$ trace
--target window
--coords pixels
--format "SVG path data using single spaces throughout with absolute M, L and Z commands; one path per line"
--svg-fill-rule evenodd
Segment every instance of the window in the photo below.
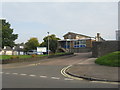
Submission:
M 78 41 L 74 41 L 74 46 L 72 47 L 77 48 L 86 47 L 86 40 L 76 40 Z

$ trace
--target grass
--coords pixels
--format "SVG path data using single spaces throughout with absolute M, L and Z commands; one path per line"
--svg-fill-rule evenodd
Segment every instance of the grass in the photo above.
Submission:
M 11 59 L 13 57 L 26 58 L 31 58 L 33 56 L 29 55 L 0 55 L 0 58 L 3 58 L 1 60 Z
M 111 66 L 116 67 L 120 67 L 120 51 L 115 51 L 117 52 L 113 52 L 106 55 L 98 58 L 99 59 L 96 59 L 95 63 L 102 65 Z
M 47 54 L 44 55 L 0 55 L 0 60 L 14 59 L 14 58 L 32 58 L 32 57 L 43 57 L 43 56 L 47 56 Z M 55 54 L 53 54 L 53 55 L 62 55 L 62 54 L 66 54 L 66 53 L 55 53 Z M 52 54 L 51 55 L 52 55 Z
M 16 57 L 21 58 L 32 58 L 32 55 L 0 55 L 0 60 L 5 60 L 13 58 L 18 58 Z M 34 57 L 40 57 L 45 56 L 47 55 L 37 55 Z

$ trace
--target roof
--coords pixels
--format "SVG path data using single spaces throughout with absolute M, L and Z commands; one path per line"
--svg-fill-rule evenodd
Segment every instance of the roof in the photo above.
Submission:
M 59 41 L 73 41 L 84 40 L 90 40 L 90 38 L 85 38 L 87 39 L 76 39 L 78 40 L 74 39 L 70 39 L 58 40 Z
M 16 44 L 18 45 L 14 46 L 14 50 L 18 51 L 22 51 L 25 46 L 24 44 Z
M 101 41 L 105 41 L 106 40 L 100 37 Z
M 3 50 L 11 50 L 18 51 L 22 51 L 24 47 L 25 46 L 22 44 L 18 44 L 12 48 L 9 46 L 4 46 Z M 19 46 L 23 46 L 22 48 Z M 0 47 L 0 49 L 1 49 L 1 48 Z
M 92 37 L 81 34 L 70 32 L 69 32 L 62 37 L 64 37 L 69 34 L 71 34 L 78 35 L 90 38 L 92 38 Z
M 102 41 L 107 41 L 101 37 L 99 37 L 99 40 Z M 97 37 L 94 38 L 97 39 Z
M 2 50 L 11 50 L 13 49 L 9 46 L 4 46 L 4 49 Z

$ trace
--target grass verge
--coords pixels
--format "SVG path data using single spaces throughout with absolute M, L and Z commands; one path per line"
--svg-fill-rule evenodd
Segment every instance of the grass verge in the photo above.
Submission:
M 16 58 L 24 58 L 22 59 L 27 58 L 38 57 L 47 56 L 45 55 L 34 55 L 36 56 L 30 55 L 0 55 L 0 60 L 15 59 Z
M 103 65 L 116 67 L 120 67 L 120 51 L 115 51 L 117 52 L 113 52 L 106 55 L 98 58 L 99 59 L 96 59 L 95 63 L 98 64 Z
M 23 58 L 23 59 L 26 58 L 39 57 L 48 56 L 47 54 L 43 55 L 0 55 L 0 60 L 6 60 L 10 59 Z M 50 56 L 55 55 L 63 55 L 68 53 L 54 53 L 56 54 L 51 54 Z

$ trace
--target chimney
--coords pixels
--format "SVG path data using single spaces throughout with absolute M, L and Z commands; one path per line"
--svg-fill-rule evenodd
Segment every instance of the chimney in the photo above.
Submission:
M 100 37 L 100 33 L 97 33 L 97 37 Z
M 100 33 L 97 33 L 96 41 L 100 41 Z

